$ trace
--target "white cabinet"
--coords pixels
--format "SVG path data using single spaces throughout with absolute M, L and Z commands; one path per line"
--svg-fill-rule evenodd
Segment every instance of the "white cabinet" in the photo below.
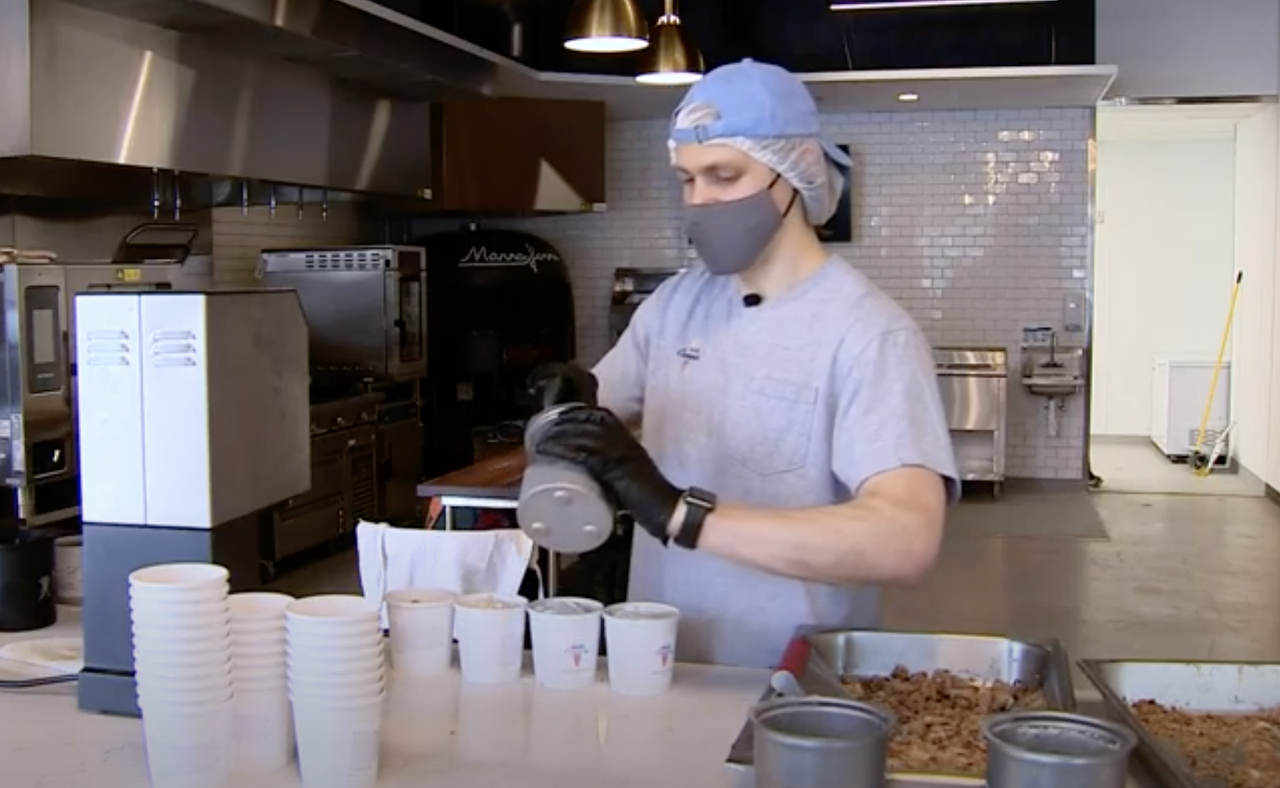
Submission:
M 76 295 L 77 387 L 82 516 L 84 522 L 195 528 L 212 528 L 306 491 L 310 485 L 310 468 L 307 328 L 294 292 L 261 290 L 202 293 L 154 292 L 91 292 Z

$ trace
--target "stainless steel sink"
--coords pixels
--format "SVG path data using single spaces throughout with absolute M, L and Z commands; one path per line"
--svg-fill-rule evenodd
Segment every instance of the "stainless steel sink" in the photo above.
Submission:
M 1084 387 L 1085 358 L 1083 348 L 1077 347 L 1022 347 L 1021 382 L 1032 394 L 1050 398 L 1060 398 L 1074 395 Z
M 1048 397 L 1062 397 L 1074 394 L 1082 388 L 1084 384 L 1082 377 L 1070 375 L 1058 375 L 1032 374 L 1034 375 L 1022 378 L 1023 385 L 1027 387 L 1032 394 Z

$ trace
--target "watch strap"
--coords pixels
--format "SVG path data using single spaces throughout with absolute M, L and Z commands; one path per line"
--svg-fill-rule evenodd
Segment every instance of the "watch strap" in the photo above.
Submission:
M 696 487 L 691 487 L 683 494 L 682 499 L 685 504 L 685 511 L 682 525 L 673 540 L 678 546 L 688 549 L 696 549 L 706 518 L 715 507 L 717 500 L 714 494 Z

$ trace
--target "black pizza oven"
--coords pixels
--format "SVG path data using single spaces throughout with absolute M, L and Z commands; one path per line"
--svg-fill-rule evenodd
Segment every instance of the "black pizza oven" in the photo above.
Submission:
M 429 235 L 413 241 L 427 250 L 427 375 L 424 393 L 424 472 L 427 479 L 470 464 L 476 460 L 475 435 L 521 435 L 511 424 L 523 422 L 534 410 L 526 391 L 527 376 L 538 363 L 570 360 L 575 350 L 574 301 L 566 263 L 558 250 L 546 241 L 528 233 L 471 226 Z

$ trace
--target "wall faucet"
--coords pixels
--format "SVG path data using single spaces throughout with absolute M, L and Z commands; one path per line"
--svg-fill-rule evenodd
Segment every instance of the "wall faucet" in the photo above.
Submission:
M 1062 366 L 1062 364 L 1056 360 L 1056 353 L 1057 331 L 1050 331 L 1050 350 L 1049 361 L 1043 366 L 1050 368 L 1057 368 Z

